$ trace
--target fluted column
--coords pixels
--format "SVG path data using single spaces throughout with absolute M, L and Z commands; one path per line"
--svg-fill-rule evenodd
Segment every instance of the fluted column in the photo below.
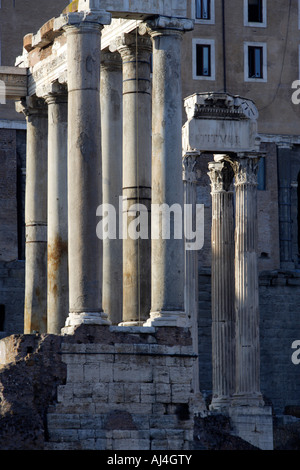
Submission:
M 47 107 L 43 99 L 28 97 L 16 105 L 17 111 L 24 112 L 27 122 L 26 176 L 25 207 L 25 228 L 26 234 L 25 257 L 25 296 L 24 319 L 24 333 L 29 334 L 34 332 L 47 333 L 47 158 L 48 132 Z
M 183 220 L 182 146 L 181 130 L 182 126 L 181 54 L 181 44 L 184 31 L 193 29 L 193 21 L 171 18 L 159 17 L 154 20 L 147 22 L 147 31 L 153 40 L 153 85 L 152 114 L 153 118 L 152 131 L 152 209 L 165 206 L 168 211 L 175 211 L 173 220 L 169 212 L 169 222 L 163 213 L 158 214 L 162 223 L 158 225 L 159 233 L 151 240 L 152 272 L 151 286 L 152 290 L 151 303 L 151 312 L 147 324 L 158 326 L 176 326 L 185 325 L 186 321 L 184 303 L 184 243 L 183 234 L 179 237 L 176 229 L 172 227 L 174 223 L 179 225 Z M 170 236 L 163 236 L 163 222 L 171 225 Z
M 46 98 L 48 106 L 48 140 L 48 258 L 47 267 L 48 271 L 47 276 L 48 285 L 47 318 L 47 332 L 51 334 L 60 334 L 61 330 L 65 323 L 69 310 L 68 267 L 68 208 L 67 193 L 68 189 L 67 176 L 67 94 L 66 88 L 57 84 L 52 93 L 49 93 Z
M 193 340 L 193 347 L 194 353 L 198 356 L 199 351 L 198 348 L 198 250 L 195 242 L 190 239 L 191 233 L 185 233 L 186 237 L 185 242 L 185 308 L 186 314 L 191 326 L 191 332 Z M 188 228 L 187 232 L 191 231 L 195 232 L 197 228 L 197 201 L 197 160 L 200 154 L 199 152 L 184 153 L 182 162 L 183 166 L 184 198 L 184 204 L 186 209 L 185 214 L 185 223 Z M 193 385 L 194 393 L 200 394 L 199 375 L 199 363 L 198 358 L 194 362 Z
M 116 40 L 115 46 L 121 55 L 123 66 L 123 209 L 124 213 L 123 222 L 123 314 L 122 325 L 142 325 L 148 317 L 150 308 L 151 296 L 151 240 L 150 236 L 151 196 L 151 85 L 150 80 L 151 66 L 150 61 L 152 46 L 150 38 L 146 36 L 142 37 L 136 33 L 125 34 Z M 140 220 L 140 234 L 131 233 L 130 228 L 138 216 Z
M 100 73 L 101 31 L 103 24 L 110 23 L 110 15 L 102 11 L 91 11 L 86 14 L 83 12 L 64 14 L 60 20 L 66 33 L 67 42 L 68 88 L 68 224 L 69 231 L 68 240 L 69 266 L 69 315 L 66 321 L 66 327 L 72 327 L 83 323 L 90 324 L 108 324 L 107 314 L 103 312 L 102 303 L 102 252 L 103 246 L 101 238 L 97 237 L 96 228 L 97 222 L 96 215 L 98 206 L 102 204 L 102 170 L 101 147 L 100 102 Z
M 226 162 L 209 162 L 209 175 L 211 182 L 212 208 L 212 228 L 211 232 L 212 268 L 212 377 L 213 386 L 211 409 L 216 410 L 221 410 L 229 406 L 235 386 L 235 334 L 234 291 L 235 287 L 234 266 L 234 223 L 232 183 L 233 173 L 230 163 Z
M 233 163 L 236 196 L 235 239 L 235 288 L 236 332 L 236 388 L 232 405 L 248 405 L 255 406 L 264 405 L 260 389 L 260 349 L 259 326 L 259 300 L 257 254 L 257 177 L 259 156 L 248 154 L 238 154 Z
M 116 219 L 116 237 L 108 236 L 103 238 L 103 310 L 107 313 L 112 324 L 117 324 L 121 322 L 122 318 L 122 300 L 123 296 L 122 291 L 122 240 L 120 236 L 120 232 L 119 220 L 121 215 L 119 200 L 122 195 L 122 61 L 119 53 L 112 53 L 107 50 L 101 55 L 101 86 L 100 90 L 101 108 L 102 164 L 103 204 L 109 204 L 114 208 Z

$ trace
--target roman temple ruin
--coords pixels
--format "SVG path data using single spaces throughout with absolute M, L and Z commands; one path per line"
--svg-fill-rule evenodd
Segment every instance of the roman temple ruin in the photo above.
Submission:
M 51 19 L 35 33 L 24 36 L 23 53 L 16 61 L 16 67 L 0 67 L 0 77 L 9 91 L 7 97 L 16 101 L 16 109 L 27 117 L 26 209 L 26 248 L 24 342 L 59 336 L 57 361 L 66 368 L 66 377 L 57 387 L 56 399 L 46 410 L 47 436 L 44 449 L 160 449 L 183 450 L 192 447 L 194 415 L 220 413 L 230 417 L 234 435 L 261 449 L 273 449 L 271 408 L 265 404 L 260 389 L 259 317 L 257 254 L 257 168 L 262 155 L 257 130 L 257 109 L 251 100 L 226 93 L 198 93 L 184 98 L 181 92 L 181 38 L 193 29 L 193 20 L 188 17 L 187 1 L 78 0 L 71 3 L 60 16 Z M 194 230 L 203 215 L 196 203 L 197 163 L 203 154 L 213 155 L 207 170 L 211 181 L 212 215 L 212 328 L 213 396 L 207 411 L 199 387 L 198 358 L 197 251 L 188 237 L 178 237 L 171 228 L 169 237 L 163 237 L 161 218 L 153 222 L 152 206 L 192 207 L 192 226 Z M 117 237 L 101 237 L 97 231 L 101 206 L 115 207 Z M 130 237 L 134 217 L 142 214 L 141 207 L 146 208 L 145 220 L 151 233 L 159 227 L 158 237 Z M 1 340 L 0 363 L 6 364 L 11 356 L 11 341 Z M 183 126 L 183 104 L 187 115 Z

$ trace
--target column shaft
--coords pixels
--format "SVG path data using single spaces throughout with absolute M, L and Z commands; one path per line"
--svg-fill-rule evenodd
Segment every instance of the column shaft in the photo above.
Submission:
M 181 45 L 183 33 L 186 27 L 191 27 L 188 22 L 163 18 L 158 19 L 148 23 L 153 43 L 153 87 L 152 114 L 153 118 L 152 131 L 152 215 L 154 208 L 165 207 L 167 212 L 155 215 L 160 215 L 159 237 L 152 237 L 151 253 L 152 259 L 152 274 L 151 285 L 152 289 L 150 318 L 146 324 L 178 326 L 185 324 L 184 299 L 184 239 L 182 229 L 181 236 L 177 236 L 183 223 L 183 193 L 182 170 L 182 140 L 181 136 L 182 120 L 181 60 Z M 170 231 L 169 237 L 163 235 L 162 223 L 169 225 Z M 158 225 L 158 218 L 155 222 L 152 216 L 152 226 Z
M 101 125 L 102 147 L 102 162 L 103 204 L 109 204 L 113 206 L 115 210 L 116 220 L 116 238 L 108 237 L 103 239 L 103 309 L 107 313 L 112 324 L 119 324 L 122 320 L 122 240 L 119 234 L 119 219 L 122 214 L 119 214 L 119 199 L 122 195 L 122 64 L 120 56 L 118 53 L 105 52 L 102 56 L 101 67 Z
M 152 50 L 152 46 L 150 38 L 132 34 L 121 37 L 117 48 L 121 55 L 123 63 L 123 209 L 124 213 L 123 240 L 123 325 L 141 325 L 148 319 L 151 302 L 151 240 L 150 236 L 151 194 L 151 108 L 150 57 Z M 138 216 L 140 220 L 139 235 L 134 237 L 130 230 Z
M 236 194 L 236 217 L 235 240 L 235 291 L 236 313 L 236 389 L 233 402 L 234 405 L 263 405 L 260 389 L 260 353 L 259 330 L 259 301 L 257 255 L 257 184 L 258 158 L 242 157 L 236 159 L 233 166 L 234 170 Z
M 29 334 L 35 332 L 46 333 L 47 329 L 47 155 L 48 133 L 47 108 L 43 100 L 31 97 L 21 104 L 22 109 L 27 118 L 27 138 L 25 212 L 25 223 L 26 237 L 25 256 L 26 260 L 25 267 L 25 298 L 24 321 L 24 333 Z
M 102 311 L 102 240 L 97 237 L 96 230 L 96 216 L 97 208 L 102 202 L 102 171 L 101 148 L 100 105 L 100 62 L 101 40 L 101 18 L 96 18 L 94 23 L 91 16 L 81 22 L 82 15 L 78 14 L 78 24 L 74 24 L 65 26 L 68 51 L 68 201 L 68 216 L 69 238 L 68 244 L 69 260 L 69 307 L 70 313 L 66 323 L 66 327 L 83 323 L 94 324 L 108 324 L 107 315 Z M 74 14 L 70 17 L 74 23 Z
M 198 251 L 186 249 L 190 240 L 186 240 L 185 251 L 185 310 L 191 325 L 191 330 L 193 342 L 193 349 L 195 354 L 198 355 L 199 350 L 198 349 Z M 183 157 L 183 170 L 184 192 L 184 201 L 185 207 L 187 206 L 192 207 L 192 220 L 187 220 L 187 222 L 194 232 L 195 231 L 196 225 L 197 184 L 197 173 L 196 169 L 197 165 L 197 157 L 199 157 L 199 152 L 195 153 L 185 154 Z M 200 394 L 199 375 L 199 363 L 198 358 L 194 362 L 193 384 L 194 394 Z
M 49 95 L 46 99 L 48 106 L 48 217 L 48 298 L 47 331 L 51 334 L 60 334 L 61 330 L 65 323 L 69 310 L 68 267 L 68 221 L 67 198 L 68 185 L 67 184 L 67 95 L 65 91 L 65 94 L 55 94 Z
M 213 387 L 211 409 L 221 409 L 229 406 L 235 384 L 235 355 L 234 306 L 234 230 L 233 195 L 231 188 L 233 173 L 228 162 L 218 163 L 209 163 L 209 174 L 211 181 L 212 193 L 212 223 L 211 238 L 212 260 L 212 359 L 213 373 L 212 377 Z

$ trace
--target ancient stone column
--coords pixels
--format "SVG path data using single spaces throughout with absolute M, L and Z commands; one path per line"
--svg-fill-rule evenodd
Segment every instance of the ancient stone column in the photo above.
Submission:
M 115 237 L 109 236 L 103 238 L 103 310 L 107 313 L 112 324 L 119 324 L 122 320 L 122 240 L 119 233 L 120 206 L 119 199 L 122 195 L 122 62 L 119 53 L 113 53 L 106 51 L 102 53 L 101 62 L 101 86 L 100 90 L 101 104 L 101 125 L 102 147 L 102 173 L 103 195 L 103 204 L 108 204 L 112 205 L 115 211 L 116 229 Z
M 150 317 L 146 324 L 161 326 L 177 326 L 184 325 L 186 321 L 184 305 L 184 240 L 181 225 L 183 221 L 182 145 L 181 131 L 182 125 L 181 55 L 181 44 L 184 31 L 194 28 L 192 21 L 173 18 L 159 17 L 147 23 L 147 30 L 153 40 L 153 82 L 152 91 L 153 95 L 152 104 L 152 209 L 152 220 L 153 228 L 159 229 L 157 234 L 152 234 L 151 249 L 152 276 L 151 283 L 152 292 Z M 163 224 L 167 225 L 171 232 L 164 234 Z
M 25 256 L 26 260 L 25 267 L 25 297 L 24 320 L 24 333 L 29 334 L 34 332 L 47 333 L 47 158 L 48 132 L 47 109 L 44 100 L 33 97 L 28 97 L 16 106 L 17 111 L 23 111 L 26 116 L 27 126 L 26 184 L 25 201 L 25 225 L 26 237 Z
M 236 388 L 232 405 L 239 405 L 260 406 L 264 404 L 260 390 L 260 350 L 259 327 L 259 299 L 257 257 L 257 176 L 259 156 L 250 154 L 238 154 L 233 162 L 236 196 L 235 237 L 235 301 L 236 323 Z
M 212 290 L 212 376 L 213 385 L 211 410 L 221 410 L 230 406 L 230 402 L 235 389 L 235 302 L 234 298 L 235 290 L 234 263 L 234 221 L 232 184 L 233 178 L 233 171 L 229 163 L 225 161 L 209 163 L 209 175 L 211 182 L 212 208 L 211 251 L 212 259 L 211 264 L 212 276 L 211 280 Z
M 123 316 L 122 325 L 141 325 L 148 319 L 151 302 L 151 240 L 150 236 L 151 206 L 151 85 L 150 81 L 151 65 L 150 61 L 152 49 L 151 39 L 147 36 L 143 37 L 136 33 L 124 35 L 116 40 L 116 46 L 122 58 L 123 68 L 123 209 L 124 213 L 123 222 Z M 130 230 L 136 222 L 139 218 L 140 225 L 136 232 Z
M 190 324 L 193 343 L 194 354 L 198 356 L 199 351 L 198 346 L 198 250 L 194 241 L 191 240 L 190 233 L 185 233 L 186 238 L 185 243 L 185 310 L 187 314 L 187 318 Z M 197 220 L 197 177 L 199 173 L 197 169 L 197 161 L 201 152 L 190 152 L 184 154 L 182 159 L 183 165 L 184 199 L 185 208 L 189 207 L 190 210 L 185 212 L 186 222 L 189 229 L 185 232 L 193 231 L 195 233 Z M 193 384 L 194 393 L 197 398 L 197 403 L 203 410 L 203 400 L 200 396 L 199 371 L 199 363 L 198 358 L 194 361 Z
M 48 274 L 47 331 L 51 334 L 60 334 L 68 315 L 69 309 L 68 268 L 68 208 L 67 193 L 68 189 L 67 176 L 67 91 L 64 87 L 57 85 L 53 92 L 47 95 L 46 100 L 48 107 L 48 261 L 47 265 L 48 269 Z
M 102 204 L 102 169 L 101 146 L 100 107 L 100 67 L 101 33 L 102 25 L 110 23 L 110 15 L 102 11 L 90 11 L 86 12 L 71 13 L 62 16 L 61 21 L 66 32 L 67 44 L 68 88 L 68 227 L 69 279 L 69 316 L 66 321 L 66 327 L 73 326 L 84 323 L 91 324 L 108 324 L 107 314 L 103 312 L 102 303 L 102 239 L 97 237 L 96 229 L 97 223 L 96 215 L 98 206 Z

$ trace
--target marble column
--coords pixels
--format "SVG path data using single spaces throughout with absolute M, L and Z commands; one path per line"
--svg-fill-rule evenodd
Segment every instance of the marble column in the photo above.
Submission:
M 47 317 L 47 332 L 51 334 L 60 334 L 61 330 L 65 323 L 69 310 L 68 267 L 68 208 L 67 193 L 68 189 L 67 180 L 67 93 L 66 88 L 57 84 L 56 88 L 50 93 L 45 98 L 48 105 L 48 255 L 47 272 L 48 288 Z
M 209 163 L 209 175 L 211 182 L 212 208 L 212 219 L 211 240 L 212 260 L 211 264 L 212 274 L 212 374 L 213 389 L 210 410 L 222 410 L 229 407 L 235 388 L 235 297 L 234 252 L 234 223 L 233 200 L 233 170 L 227 161 Z
M 152 268 L 151 289 L 152 287 L 150 317 L 145 324 L 156 326 L 182 326 L 186 324 L 184 301 L 184 241 L 183 232 L 179 237 L 180 226 L 183 222 L 182 144 L 181 132 L 182 128 L 181 52 L 181 44 L 184 31 L 193 29 L 193 22 L 188 20 L 182 20 L 175 18 L 159 17 L 140 28 L 145 28 L 152 38 L 153 46 L 153 55 L 152 114 L 153 118 L 152 129 L 152 212 L 156 208 L 155 217 L 160 217 L 154 220 L 152 216 L 152 221 L 159 229 L 159 233 L 152 237 L 151 246 Z M 170 226 L 170 235 L 164 236 L 163 229 L 164 222 Z M 157 210 L 164 207 L 168 210 L 164 211 Z
M 25 232 L 26 236 L 25 255 L 25 296 L 24 319 L 24 334 L 36 333 L 47 333 L 47 161 L 48 129 L 47 107 L 43 99 L 33 96 L 25 99 L 16 105 L 17 112 L 23 111 L 26 116 L 27 124 L 26 177 L 25 206 Z
M 185 309 L 190 326 L 193 342 L 193 347 L 194 353 L 198 356 L 199 351 L 198 346 L 198 253 L 197 249 L 189 249 L 190 240 L 186 237 L 185 244 Z M 189 228 L 195 231 L 196 227 L 197 184 L 197 177 L 200 173 L 197 169 L 197 161 L 201 152 L 189 152 L 184 154 L 182 159 L 183 167 L 184 197 L 184 204 L 192 209 L 192 213 L 185 214 Z M 197 403 L 201 405 L 201 409 L 203 409 L 203 401 L 200 395 L 199 372 L 199 363 L 198 358 L 194 361 L 193 388 L 196 397 L 198 398 Z
M 120 229 L 119 224 L 120 211 L 119 199 L 122 195 L 122 62 L 119 53 L 112 53 L 106 50 L 102 52 L 101 63 L 101 86 L 100 90 L 101 104 L 101 125 L 102 147 L 102 172 L 103 194 L 103 204 L 109 204 L 114 207 L 116 219 L 116 232 L 115 237 L 108 236 L 103 238 L 103 309 L 107 313 L 112 324 L 116 325 L 122 321 L 122 240 L 119 234 Z
M 231 161 L 234 171 L 236 198 L 235 233 L 235 301 L 236 323 L 236 387 L 232 406 L 263 406 L 263 401 L 260 389 L 260 349 L 259 326 L 259 299 L 257 255 L 257 178 L 259 155 L 246 154 L 237 154 L 236 158 Z
M 102 173 L 100 107 L 100 77 L 101 33 L 102 25 L 110 23 L 110 15 L 101 11 L 92 11 L 85 14 L 84 12 L 70 13 L 62 16 L 63 27 L 66 32 L 67 46 L 68 86 L 68 231 L 69 279 L 69 314 L 64 332 L 72 331 L 72 327 L 82 324 L 109 324 L 108 315 L 102 311 L 102 254 L 103 244 L 96 232 L 97 220 L 96 215 L 98 206 L 102 204 Z
M 122 325 L 141 325 L 148 319 L 151 302 L 151 240 L 150 236 L 151 206 L 151 81 L 150 83 L 152 43 L 148 36 L 143 37 L 136 33 L 125 34 L 116 40 L 116 46 L 122 58 L 123 68 L 123 212 L 123 314 Z M 140 234 L 130 233 L 130 226 L 133 227 L 138 217 L 140 224 L 139 230 Z

